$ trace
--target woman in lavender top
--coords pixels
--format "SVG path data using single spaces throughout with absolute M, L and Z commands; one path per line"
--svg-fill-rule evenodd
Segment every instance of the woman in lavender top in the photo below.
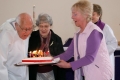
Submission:
M 85 0 L 80 0 L 72 6 L 71 11 L 72 9 L 72 18 L 75 23 L 76 26 L 80 28 L 80 29 L 75 33 L 74 38 L 67 50 L 63 53 L 55 57 L 60 57 L 60 62 L 56 64 L 58 66 L 62 68 L 72 68 L 75 73 L 74 78 L 74 80 L 82 80 L 81 74 L 83 76 L 85 76 L 85 80 L 111 80 L 113 76 L 113 68 L 111 66 L 110 60 L 106 45 L 104 37 L 102 32 L 100 28 L 99 28 L 94 24 L 91 22 L 92 14 L 92 9 L 93 11 L 92 5 L 89 1 Z M 73 55 L 75 60 L 72 62 L 65 62 L 68 60 L 72 57 Z
M 102 10 L 101 6 L 97 4 L 93 4 L 93 11 L 92 22 L 94 23 L 102 30 L 104 35 L 105 35 L 105 39 L 107 47 L 110 57 L 111 61 L 113 65 L 114 68 L 114 51 L 116 50 L 117 46 L 117 40 L 112 29 L 111 30 L 110 26 L 101 21 L 102 15 Z M 114 80 L 114 76 L 113 79 L 111 80 Z

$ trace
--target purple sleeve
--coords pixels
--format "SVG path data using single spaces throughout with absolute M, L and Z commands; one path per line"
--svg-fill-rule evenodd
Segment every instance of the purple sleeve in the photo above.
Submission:
M 72 69 L 75 70 L 83 66 L 89 65 L 89 64 L 93 62 L 95 58 L 99 48 L 101 41 L 103 37 L 103 34 L 97 31 L 98 30 L 93 30 L 87 40 L 87 44 L 86 47 L 87 45 L 86 51 L 86 55 L 82 58 L 76 61 L 72 62 L 70 62 Z
M 72 40 L 70 45 L 67 50 L 63 53 L 55 57 L 61 57 L 59 58 L 66 61 L 69 60 L 72 56 L 73 58 L 74 52 L 74 40 Z

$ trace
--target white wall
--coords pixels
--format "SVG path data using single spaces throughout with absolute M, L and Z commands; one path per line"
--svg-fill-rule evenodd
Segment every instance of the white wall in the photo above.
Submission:
M 64 43 L 67 38 L 72 37 L 73 37 L 74 33 L 76 30 L 77 29 L 74 24 L 71 18 L 71 7 L 74 3 L 78 1 L 79 0 L 0 0 L 0 25 L 8 19 L 11 18 L 16 17 L 19 13 L 26 12 L 30 14 L 32 17 L 33 13 L 33 6 L 34 4 L 36 8 L 35 9 L 36 16 L 34 17 L 37 17 L 39 13 L 46 13 L 53 17 L 53 28 L 54 32 L 58 34 L 58 35 L 62 37 Z M 119 37 L 120 31 L 120 14 L 120 4 L 119 6 L 120 0 L 90 0 L 91 2 L 100 4 L 102 6 L 103 10 L 103 21 L 110 25 L 114 32 L 117 39 L 120 40 L 120 35 Z

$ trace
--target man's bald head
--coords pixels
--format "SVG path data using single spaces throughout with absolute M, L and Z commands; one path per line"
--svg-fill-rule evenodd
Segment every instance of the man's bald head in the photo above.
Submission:
M 19 25 L 29 23 L 27 22 L 32 22 L 31 16 L 29 14 L 25 13 L 22 13 L 17 16 L 16 21 Z
M 23 13 L 19 14 L 16 18 L 16 24 L 15 22 L 16 29 L 20 38 L 22 39 L 26 39 L 31 33 L 33 29 L 33 23 L 30 15 L 26 13 Z

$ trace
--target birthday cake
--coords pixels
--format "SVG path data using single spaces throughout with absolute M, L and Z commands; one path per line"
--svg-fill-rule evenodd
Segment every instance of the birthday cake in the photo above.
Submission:
M 53 58 L 51 57 L 31 57 L 33 58 L 28 58 L 22 59 L 22 62 L 52 62 Z
M 44 52 L 41 50 L 37 50 L 33 51 L 30 51 L 29 54 L 29 58 L 22 59 L 22 62 L 41 62 L 39 63 L 44 62 L 52 62 L 53 59 L 50 55 L 49 51 L 45 52 Z
M 51 64 L 58 63 L 60 60 L 59 56 L 58 58 L 54 58 L 53 60 L 53 57 L 33 57 L 31 58 L 26 58 L 21 60 L 23 61 L 15 64 L 16 66 L 29 65 L 33 65 L 40 64 L 38 65 L 43 64 Z

